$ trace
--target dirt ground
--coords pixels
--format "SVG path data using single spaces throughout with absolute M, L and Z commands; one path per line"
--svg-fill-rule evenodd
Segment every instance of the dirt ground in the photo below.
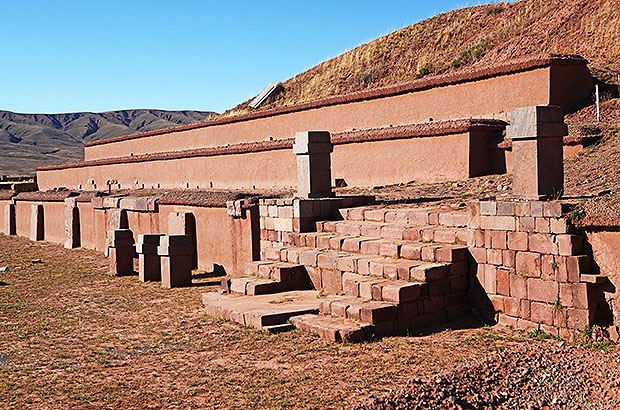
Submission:
M 201 308 L 200 293 L 217 289 L 217 278 L 200 278 L 192 288 L 164 290 L 156 283 L 140 283 L 136 277 L 110 277 L 105 272 L 105 260 L 101 254 L 84 250 L 66 250 L 59 245 L 0 235 L 0 409 L 70 409 L 313 408 L 322 409 L 347 407 L 388 392 L 413 377 L 425 378 L 528 340 L 522 333 L 499 327 L 484 327 L 472 319 L 466 319 L 430 334 L 387 338 L 370 343 L 352 345 L 328 343 L 309 333 L 301 331 L 272 335 L 206 316 Z

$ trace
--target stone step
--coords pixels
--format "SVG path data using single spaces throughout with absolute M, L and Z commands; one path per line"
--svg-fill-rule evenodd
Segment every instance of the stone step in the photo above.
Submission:
M 347 272 L 343 274 L 342 278 L 343 282 L 343 291 L 345 295 L 362 298 L 362 299 L 369 300 L 399 303 L 408 302 L 416 300 L 421 296 L 422 292 L 423 283 L 398 280 L 389 280 L 381 278 L 369 277 Z
M 468 229 L 460 227 L 449 227 L 438 225 L 413 225 L 398 223 L 392 223 L 369 221 L 356 221 L 344 220 L 342 221 L 320 221 L 316 222 L 316 231 L 372 239 L 389 239 L 413 241 L 432 242 L 447 244 L 462 245 L 467 245 L 468 235 Z
M 337 317 L 347 318 L 362 323 L 374 325 L 378 325 L 388 322 L 394 322 L 397 317 L 397 304 L 365 299 L 352 296 L 329 296 L 319 303 L 319 309 L 320 313 Z
M 221 288 L 231 293 L 243 295 L 252 295 L 271 294 L 281 292 L 282 290 L 281 282 L 268 279 L 263 279 L 254 277 L 242 276 L 237 277 L 223 277 L 221 280 Z
M 419 225 L 440 225 L 454 227 L 463 227 L 467 226 L 468 214 L 462 211 L 434 209 L 416 208 L 411 207 L 407 208 L 388 208 L 366 207 L 340 209 L 339 214 L 344 220 L 355 221 L 384 222 L 392 222 L 404 224 Z
M 257 278 L 257 283 L 268 283 L 266 282 L 258 282 L 258 279 L 275 282 L 279 284 L 280 291 L 309 289 L 310 285 L 305 267 L 297 263 L 289 263 L 286 261 L 278 260 L 264 261 L 246 262 L 244 273 L 246 277 Z M 268 285 L 262 285 L 263 288 Z
M 361 324 L 350 319 L 340 317 L 336 317 L 324 315 L 309 314 L 296 316 L 291 318 L 292 324 L 297 328 L 312 332 L 329 341 L 335 342 L 339 341 L 346 342 L 359 342 L 370 339 L 374 333 L 374 326 L 366 324 Z
M 347 252 L 321 251 L 314 248 L 284 247 L 282 248 L 271 248 L 269 252 L 265 252 L 263 256 L 278 261 L 293 263 L 298 263 L 307 267 L 326 269 L 336 271 L 353 273 L 368 277 L 417 282 L 430 282 L 465 275 L 467 271 L 467 265 L 466 261 L 453 263 L 439 263 L 390 258 L 381 256 L 363 255 Z
M 445 263 L 452 262 L 465 262 L 469 254 L 468 246 L 462 245 L 453 245 L 391 239 L 377 239 L 320 232 L 322 233 L 293 233 L 293 243 L 299 247 L 314 248 L 321 251 L 330 250 L 365 255 L 374 255 L 407 260 Z M 277 250 L 266 248 L 263 253 L 263 259 L 277 260 Z
M 595 284 L 603 284 L 607 282 L 607 277 L 603 275 L 595 274 L 580 274 L 580 282 L 590 283 Z
M 294 316 L 314 313 L 318 313 L 318 308 L 320 301 L 318 291 L 306 290 L 304 291 L 290 291 L 274 294 L 247 296 L 248 295 L 221 294 L 213 292 L 203 293 L 202 298 L 203 304 L 208 315 L 234 321 L 243 325 L 270 331 L 269 327 L 286 325 L 290 318 Z

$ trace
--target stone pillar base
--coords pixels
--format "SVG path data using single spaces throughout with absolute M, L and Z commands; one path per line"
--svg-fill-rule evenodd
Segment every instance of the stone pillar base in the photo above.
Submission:
M 189 244 L 189 235 L 162 235 L 157 250 L 159 257 L 160 255 L 162 288 L 169 288 L 191 286 L 192 282 L 192 273 L 193 251 Z

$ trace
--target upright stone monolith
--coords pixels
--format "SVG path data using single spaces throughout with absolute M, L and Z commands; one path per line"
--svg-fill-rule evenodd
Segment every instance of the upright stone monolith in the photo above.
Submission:
M 161 238 L 162 234 L 139 234 L 136 249 L 139 261 L 139 280 L 144 282 L 149 281 L 161 281 L 161 269 L 160 258 L 157 251 Z
M 307 131 L 296 133 L 293 151 L 297 157 L 297 168 L 298 190 L 297 196 L 301 198 L 313 198 L 330 197 L 334 196 L 331 187 L 331 153 L 333 150 L 333 146 L 330 140 L 330 133 L 327 131 Z
M 30 240 L 37 241 L 44 240 L 44 208 L 42 204 L 34 204 L 31 206 L 30 231 Z
M 11 203 L 6 205 L 4 213 L 4 225 L 3 230 L 6 235 L 16 235 L 16 222 L 15 205 Z
M 567 126 L 564 122 L 561 108 L 556 106 L 533 106 L 513 109 L 512 108 L 510 125 L 507 129 L 507 137 L 512 140 L 513 186 L 513 192 L 516 197 L 533 200 L 559 198 L 563 191 L 563 136 L 567 135 Z

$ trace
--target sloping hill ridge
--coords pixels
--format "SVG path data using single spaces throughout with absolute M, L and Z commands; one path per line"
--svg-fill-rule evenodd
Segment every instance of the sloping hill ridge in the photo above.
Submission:
M 320 64 L 284 82 L 284 91 L 259 109 L 274 108 L 336 95 L 406 82 L 431 75 L 448 73 L 473 67 L 493 65 L 518 57 L 547 53 L 578 54 L 588 59 L 594 74 L 603 80 L 618 84 L 620 80 L 620 8 L 617 0 L 521 0 L 514 3 L 498 3 L 461 9 L 438 15 L 375 40 Z M 227 116 L 253 111 L 247 101 L 222 115 Z
M 83 160 L 83 143 L 135 133 L 171 127 L 204 121 L 217 114 L 213 112 L 193 111 L 169 111 L 149 109 L 135 109 L 96 113 L 40 114 L 23 114 L 0 110 L 0 142 L 3 148 L 0 152 L 0 175 L 30 175 L 35 173 L 35 168 L 39 166 L 79 161 Z

